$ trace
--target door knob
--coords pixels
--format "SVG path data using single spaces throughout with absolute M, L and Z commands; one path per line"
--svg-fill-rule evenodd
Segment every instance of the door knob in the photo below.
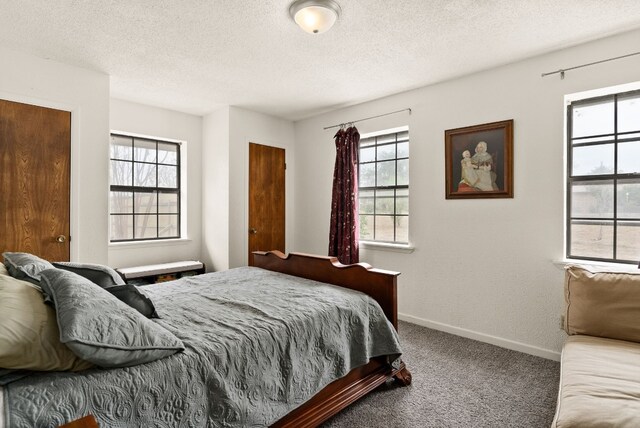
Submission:
M 250 234 L 257 234 L 257 229 L 253 228 L 250 228 L 249 231 Z
M 59 235 L 56 239 L 56 240 L 58 243 L 62 243 L 66 242 L 66 236 L 62 235 Z

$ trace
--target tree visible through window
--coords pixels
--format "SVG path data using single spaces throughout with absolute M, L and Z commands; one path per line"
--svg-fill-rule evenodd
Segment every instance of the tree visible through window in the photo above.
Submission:
M 112 242 L 123 241 L 180 238 L 180 147 L 179 143 L 115 134 L 111 134 L 110 150 L 110 238 Z
M 640 258 L 640 91 L 630 92 L 572 102 L 568 107 L 568 122 L 567 239 L 567 257 L 572 258 L 629 263 L 637 263 Z
M 392 243 L 409 244 L 408 229 L 409 207 L 409 134 L 405 127 L 403 131 L 383 133 L 369 136 L 363 135 L 359 144 L 359 206 L 360 240 Z

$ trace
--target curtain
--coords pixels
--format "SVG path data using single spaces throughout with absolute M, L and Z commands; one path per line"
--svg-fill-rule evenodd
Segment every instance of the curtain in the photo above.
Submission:
M 329 256 L 336 256 L 342 264 L 359 263 L 359 249 L 358 242 L 359 232 L 358 209 L 358 147 L 360 135 L 356 127 L 351 126 L 346 129 L 341 128 L 334 137 L 336 148 L 336 157 L 333 180 L 329 248 Z

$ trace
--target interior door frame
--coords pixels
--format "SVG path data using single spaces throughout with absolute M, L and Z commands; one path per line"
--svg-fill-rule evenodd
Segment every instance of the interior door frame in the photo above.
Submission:
M 290 148 L 283 144 L 258 138 L 247 138 L 243 144 L 244 156 L 244 169 L 243 173 L 244 179 L 243 214 L 243 223 L 244 237 L 242 240 L 243 260 L 244 266 L 248 265 L 248 255 L 249 237 L 248 233 L 249 225 L 249 157 L 249 144 L 257 144 L 285 150 L 285 163 L 287 166 L 285 170 L 285 250 L 289 252 L 290 246 L 290 227 L 291 221 L 289 217 L 291 200 L 289 172 L 289 154 Z
M 71 114 L 70 178 L 70 212 L 69 219 L 70 240 L 69 245 L 70 257 L 70 261 L 78 260 L 79 250 L 79 220 L 79 214 L 78 210 L 79 204 L 78 178 L 79 172 L 78 168 L 79 150 L 80 121 L 78 120 L 80 108 L 77 106 L 34 97 L 25 96 L 7 92 L 0 91 L 0 98 L 9 101 L 49 108 L 65 111 Z

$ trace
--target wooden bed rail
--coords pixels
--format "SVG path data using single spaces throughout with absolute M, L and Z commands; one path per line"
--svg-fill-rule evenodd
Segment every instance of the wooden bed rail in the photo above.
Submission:
M 400 273 L 391 271 L 376 269 L 365 263 L 346 265 L 341 264 L 336 257 L 321 256 L 298 253 L 290 253 L 285 256 L 281 251 L 271 251 L 267 252 L 258 251 L 254 253 L 254 266 L 270 270 L 340 286 L 362 292 L 376 300 L 396 330 L 398 326 L 397 301 L 397 278 Z

